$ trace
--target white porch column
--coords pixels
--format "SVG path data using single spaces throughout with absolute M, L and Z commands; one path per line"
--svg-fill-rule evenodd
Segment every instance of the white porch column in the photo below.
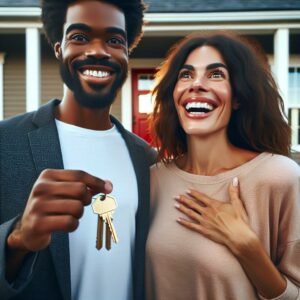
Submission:
M 279 29 L 275 32 L 274 41 L 274 67 L 275 77 L 283 99 L 284 101 L 286 114 L 288 110 L 288 78 L 289 56 L 289 29 L 285 29 Z
M 122 88 L 121 93 L 121 122 L 122 124 L 127 130 L 132 131 L 132 97 L 131 84 L 132 80 L 131 73 L 131 69 L 129 69 L 128 76 Z
M 0 53 L 0 120 L 3 120 L 4 116 L 4 77 L 3 73 L 4 73 L 3 69 L 4 61 L 5 54 L 4 53 Z
M 26 28 L 26 111 L 30 111 L 35 110 L 39 107 L 40 103 L 40 75 L 41 77 L 40 70 L 41 67 L 40 62 L 40 36 L 38 28 Z

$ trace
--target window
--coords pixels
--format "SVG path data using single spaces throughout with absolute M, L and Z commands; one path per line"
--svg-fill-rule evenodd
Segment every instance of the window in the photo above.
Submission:
M 140 91 L 138 98 L 139 103 L 138 104 L 139 109 L 139 113 L 149 113 L 153 111 L 153 107 L 151 91 L 153 87 L 154 83 L 154 75 L 152 74 L 139 74 L 138 77 L 138 91 Z
M 300 151 L 300 66 L 289 66 L 288 85 L 289 83 L 288 90 L 288 116 L 289 124 L 292 129 L 292 148 L 297 151 Z
M 296 107 L 300 108 L 300 66 L 296 67 L 289 67 L 289 71 L 288 80 L 289 84 L 288 89 L 288 101 L 289 107 Z

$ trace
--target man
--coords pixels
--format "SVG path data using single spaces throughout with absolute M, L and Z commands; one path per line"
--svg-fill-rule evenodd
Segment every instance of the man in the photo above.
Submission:
M 25 114 L 2 122 L 0 128 L 1 161 L 0 212 L 0 299 L 44 299 L 83 299 L 87 300 L 100 299 L 114 300 L 131 299 L 143 299 L 144 269 L 144 251 L 148 222 L 149 178 L 149 166 L 155 161 L 155 154 L 144 142 L 124 129 L 120 123 L 109 114 L 110 107 L 127 74 L 128 53 L 137 43 L 141 35 L 144 6 L 141 0 L 122 1 L 74 0 L 46 0 L 42 2 L 43 21 L 46 34 L 60 63 L 60 71 L 65 87 L 62 101 L 54 100 L 34 112 Z M 96 248 L 97 217 L 89 206 L 92 196 L 99 193 L 112 194 L 118 200 L 118 206 L 114 214 L 114 224 L 120 240 L 118 244 L 113 244 L 110 252 L 103 247 L 99 252 Z

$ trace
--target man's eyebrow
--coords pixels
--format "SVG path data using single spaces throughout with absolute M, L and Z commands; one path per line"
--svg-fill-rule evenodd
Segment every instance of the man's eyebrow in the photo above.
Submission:
M 110 33 L 114 33 L 119 34 L 125 38 L 126 39 L 127 39 L 127 35 L 125 31 L 123 29 L 116 27 L 109 27 L 105 29 L 105 32 Z
M 81 30 L 87 32 L 91 32 L 92 30 L 93 29 L 89 26 L 83 23 L 73 23 L 75 24 L 71 24 L 66 30 L 66 34 L 74 30 Z M 110 33 L 114 33 L 119 34 L 125 38 L 126 39 L 127 39 L 127 35 L 125 31 L 123 29 L 116 27 L 107 27 L 109 28 L 105 28 L 105 32 Z
M 86 32 L 90 32 L 92 31 L 91 27 L 83 23 L 74 23 L 70 25 L 66 30 L 66 34 L 67 34 L 72 31 L 75 30 L 81 30 Z

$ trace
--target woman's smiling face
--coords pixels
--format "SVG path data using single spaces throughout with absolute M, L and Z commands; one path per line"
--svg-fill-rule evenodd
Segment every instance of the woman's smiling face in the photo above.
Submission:
M 232 92 L 228 69 L 221 55 L 218 50 L 210 46 L 201 46 L 190 53 L 179 72 L 177 81 L 173 93 L 174 102 L 182 128 L 189 135 L 207 136 L 218 131 L 225 131 L 230 119 L 232 108 Z

